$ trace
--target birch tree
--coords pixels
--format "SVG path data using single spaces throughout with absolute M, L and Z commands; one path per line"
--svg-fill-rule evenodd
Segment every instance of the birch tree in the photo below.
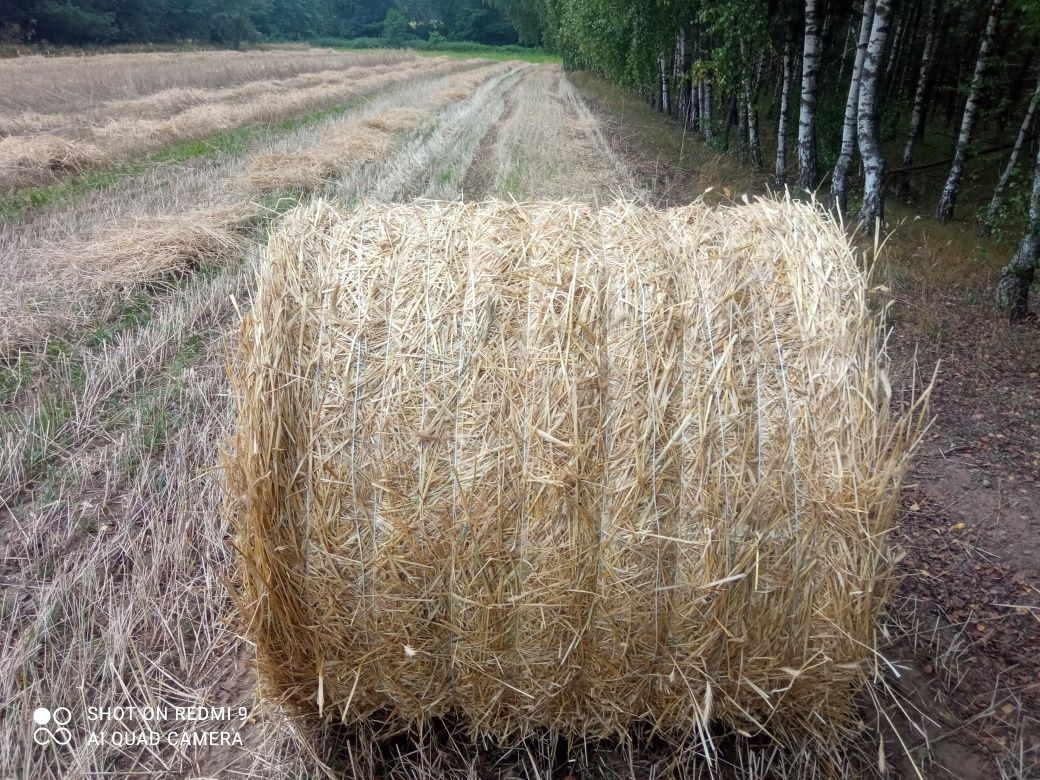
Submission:
M 948 222 L 952 219 L 955 201 L 963 171 L 968 145 L 971 139 L 977 117 L 979 92 L 982 84 L 987 61 L 996 31 L 1004 0 L 992 0 L 985 30 L 981 42 L 974 72 L 969 88 L 953 158 L 939 201 L 936 212 L 936 218 L 942 222 Z
M 858 142 L 864 167 L 864 192 L 860 218 L 865 225 L 873 226 L 876 220 L 882 220 L 884 211 L 884 189 L 885 163 L 877 140 L 876 125 L 876 97 L 881 58 L 888 31 L 891 0 L 876 0 L 869 41 L 862 65 L 858 99 Z
M 762 157 L 758 131 L 758 108 L 757 108 L 759 89 L 762 77 L 762 70 L 764 66 L 764 52 L 760 51 L 757 57 L 751 84 L 745 88 L 745 92 L 747 123 L 747 141 L 749 160 L 756 169 L 762 167 Z
M 779 110 L 777 128 L 777 147 L 774 174 L 774 184 L 778 189 L 784 187 L 786 183 L 786 175 L 787 159 L 786 161 L 789 103 L 789 97 L 793 72 L 792 40 L 789 25 L 788 27 L 782 57 L 782 84 L 780 94 Z
M 1033 122 L 1035 112 L 1040 94 L 1040 77 L 1037 83 L 1028 105 L 1024 119 L 1020 126 L 1018 134 L 1006 165 L 995 187 L 993 195 L 982 223 L 982 231 L 985 236 L 990 234 L 1000 206 L 1004 192 L 1017 164 L 1017 160 Z
M 926 34 L 914 97 L 909 129 L 902 157 L 902 166 L 908 168 L 912 165 L 914 144 L 918 137 L 922 128 L 927 97 L 939 34 L 937 24 L 942 0 L 932 0 L 928 14 Z
M 818 164 L 815 129 L 815 118 L 817 99 L 817 85 L 822 49 L 819 19 L 819 0 L 805 0 L 805 16 L 802 70 L 802 83 L 800 103 L 798 137 L 798 155 L 799 165 L 798 186 L 805 191 L 811 191 L 815 189 L 818 177 Z
M 713 116 L 712 106 L 713 98 L 713 91 L 712 76 L 710 70 L 706 70 L 701 82 L 701 113 L 702 131 L 707 141 L 711 143 L 714 139 Z
M 832 175 L 831 193 L 833 206 L 840 212 L 845 212 L 847 208 L 847 175 L 856 149 L 861 75 L 870 37 L 876 0 L 863 0 L 860 27 L 845 111 L 841 148 Z
M 996 299 L 998 307 L 1005 311 L 1011 319 L 1019 319 L 1025 317 L 1028 312 L 1028 297 L 1030 288 L 1033 282 L 1040 252 L 1040 151 L 1038 151 L 1035 162 L 1027 228 L 1015 254 L 1004 268 L 996 288 Z

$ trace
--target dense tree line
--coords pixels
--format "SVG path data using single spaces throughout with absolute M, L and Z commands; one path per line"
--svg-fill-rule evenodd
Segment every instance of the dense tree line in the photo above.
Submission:
M 437 35 L 449 40 L 463 40 L 491 44 L 511 44 L 520 41 L 515 26 L 503 10 L 482 0 L 16 0 L 12 3 L 0 3 L 0 36 L 10 41 L 79 45 L 150 42 L 203 41 L 237 46 L 246 41 L 259 39 L 302 40 L 318 37 L 383 37 L 387 23 L 399 18 L 403 24 L 401 38 Z
M 957 216 L 978 218 L 982 232 L 991 232 L 1007 209 L 1019 209 L 1013 223 L 1026 225 L 1026 235 L 998 285 L 998 301 L 1014 316 L 1022 316 L 1040 252 L 1040 148 L 1035 121 L 1040 90 L 1040 5 L 1034 0 L 662 0 L 646 4 L 617 0 L 502 0 L 497 4 L 517 22 L 535 19 L 542 43 L 560 52 L 569 66 L 590 69 L 638 91 L 709 142 L 732 149 L 752 164 L 766 168 L 759 113 L 769 114 L 775 158 L 769 166 L 775 186 L 827 193 L 830 205 L 871 225 L 884 218 L 886 195 L 910 194 L 944 223 Z M 974 215 L 958 203 L 966 187 L 970 158 L 982 156 L 989 170 L 1000 169 L 987 206 Z M 926 149 L 934 160 L 916 164 L 914 154 Z M 1035 171 L 1021 163 L 1026 154 L 1036 155 Z M 972 181 L 977 195 L 983 181 Z M 936 184 L 935 172 L 946 173 Z
M 196 39 L 237 45 L 248 38 L 294 39 L 370 36 L 399 44 L 410 36 L 545 46 L 561 54 L 568 67 L 590 69 L 635 90 L 710 143 L 732 149 L 753 165 L 769 169 L 774 186 L 827 193 L 828 204 L 871 225 L 885 216 L 885 197 L 897 192 L 929 206 L 937 220 L 977 216 L 983 233 L 1010 224 L 1025 225 L 1026 235 L 998 285 L 998 301 L 1016 317 L 1023 314 L 1040 252 L 1040 146 L 1036 121 L 1040 90 L 1040 4 L 1035 0 L 517 0 L 22 0 L 0 7 L 0 34 L 7 38 L 77 44 Z M 980 156 L 995 175 L 977 215 L 961 202 L 969 185 L 979 201 L 978 165 L 968 164 Z M 765 149 L 776 155 L 767 163 Z

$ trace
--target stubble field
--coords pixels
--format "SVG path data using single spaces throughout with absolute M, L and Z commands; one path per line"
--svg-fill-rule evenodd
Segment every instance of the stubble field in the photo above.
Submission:
M 781 763 L 768 751 L 721 755 L 714 767 L 680 757 L 652 740 L 635 754 L 589 745 L 567 755 L 535 744 L 504 752 L 451 744 L 450 733 L 382 744 L 320 730 L 257 701 L 251 655 L 227 592 L 232 558 L 220 460 L 233 421 L 227 371 L 269 227 L 290 208 L 320 195 L 340 202 L 567 198 L 603 203 L 620 195 L 662 205 L 764 192 L 764 178 L 703 147 L 637 101 L 585 74 L 564 74 L 558 65 L 438 58 L 388 51 L 349 53 L 300 48 L 266 51 L 127 54 L 0 60 L 0 703 L 0 778 L 422 776 L 494 777 L 727 775 L 769 777 Z M 1004 250 L 957 225 L 938 231 L 909 215 L 888 247 L 881 271 L 894 294 L 892 351 L 898 368 L 947 360 L 933 399 L 940 416 L 928 435 L 904 503 L 895 541 L 908 550 L 889 630 L 883 706 L 867 706 L 862 770 L 908 777 L 1027 777 L 1038 765 L 1036 657 L 1040 592 L 1034 359 L 978 303 Z M 32 713 L 39 706 L 70 711 L 71 744 L 35 744 Z M 152 708 L 169 719 L 90 719 L 91 706 Z M 91 733 L 149 731 L 162 739 L 129 745 L 88 738 Z M 194 744 L 185 734 L 227 734 L 235 744 Z M 903 391 L 914 382 L 908 368 L 894 379 Z
M 0 384 L 0 542 L 3 548 L 0 653 L 0 698 L 5 702 L 0 740 L 2 774 L 33 778 L 98 776 L 109 771 L 132 776 L 307 777 L 322 764 L 290 721 L 256 706 L 249 648 L 239 636 L 224 579 L 232 574 L 219 460 L 232 418 L 225 371 L 239 311 L 248 306 L 257 253 L 270 222 L 293 205 L 320 194 L 343 201 L 547 196 L 604 199 L 636 189 L 623 163 L 608 150 L 588 109 L 557 66 L 419 57 L 393 52 L 273 51 L 19 59 L 0 63 L 0 191 L 56 193 L 46 206 L 16 204 L 0 227 L 0 342 L 4 363 Z M 82 722 L 90 706 L 247 706 L 250 720 L 232 725 L 243 746 L 179 745 L 164 738 L 158 745 L 91 744 L 83 735 L 106 724 Z M 27 714 L 39 706 L 66 707 L 77 715 L 71 746 L 36 746 Z M 176 144 L 217 137 L 218 143 L 180 159 L 139 159 Z M 74 178 L 115 168 L 119 176 L 81 191 L 68 185 Z M 42 104 L 34 98 L 41 83 L 65 84 Z M 227 723 L 202 719 L 191 730 L 228 729 Z

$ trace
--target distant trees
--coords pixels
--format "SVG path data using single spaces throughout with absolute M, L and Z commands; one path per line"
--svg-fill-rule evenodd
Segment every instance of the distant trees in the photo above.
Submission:
M 399 9 L 392 7 L 387 12 L 383 24 L 383 36 L 389 45 L 395 47 L 400 47 L 404 44 L 408 31 L 408 21 L 404 15 Z
M 1003 6 L 1003 0 L 992 0 L 985 29 L 982 35 L 974 70 L 968 91 L 953 159 L 936 210 L 936 218 L 946 223 L 952 219 L 955 200 L 957 196 L 969 143 L 972 137 L 978 115 L 980 92 L 989 54 L 996 33 L 998 20 Z
M 403 44 L 406 38 L 435 32 L 452 40 L 465 40 L 490 44 L 541 43 L 541 16 L 525 3 L 507 1 L 490 3 L 485 0 L 18 0 L 0 3 L 0 38 L 77 45 L 198 40 L 233 46 L 261 38 L 276 40 L 304 40 L 321 36 L 352 37 L 381 37 L 389 31 L 395 45 Z

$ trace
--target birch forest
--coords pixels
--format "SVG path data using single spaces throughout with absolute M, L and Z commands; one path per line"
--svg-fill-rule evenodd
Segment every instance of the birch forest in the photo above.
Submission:
M 1020 246 L 994 284 L 997 302 L 1012 318 L 1024 316 L 1040 248 L 1040 146 L 1036 118 L 1040 84 L 1040 6 L 1033 0 L 729 0 L 635 3 L 613 0 L 501 0 L 496 4 L 516 19 L 541 26 L 526 35 L 561 53 L 567 66 L 592 70 L 635 90 L 705 141 L 738 155 L 769 174 L 772 186 L 799 194 L 814 193 L 821 202 L 871 229 L 880 219 L 883 231 L 895 221 L 885 207 L 946 221 L 977 221 L 979 232 L 1014 237 Z

